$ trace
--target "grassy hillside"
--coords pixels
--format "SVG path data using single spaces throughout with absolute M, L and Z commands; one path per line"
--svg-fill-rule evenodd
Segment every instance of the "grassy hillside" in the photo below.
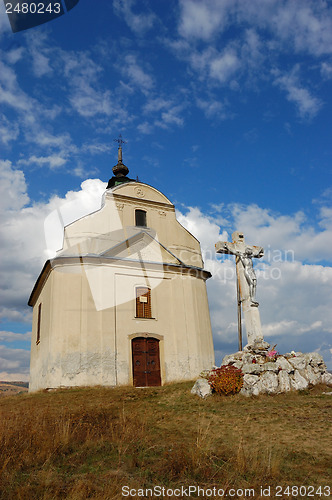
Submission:
M 121 487 L 128 486 L 134 489 L 160 487 L 170 488 L 197 486 L 203 488 L 243 489 L 232 498 L 246 498 L 244 489 L 254 488 L 255 496 L 250 493 L 251 498 L 262 498 L 259 488 L 271 486 L 271 498 L 312 498 L 310 494 L 290 496 L 287 492 L 274 497 L 276 486 L 299 485 L 319 487 L 331 484 L 332 449 L 331 420 L 332 398 L 322 392 L 332 390 L 322 386 L 304 392 L 273 396 L 263 396 L 247 399 L 238 395 L 225 397 L 214 396 L 204 401 L 190 394 L 191 383 L 181 383 L 158 388 L 139 389 L 129 388 L 84 388 L 9 397 L 0 399 L 0 499 L 121 499 Z M 126 498 L 145 498 L 138 490 L 138 495 Z M 314 498 L 328 498 L 318 494 Z M 165 498 L 177 498 L 170 494 Z
M 27 382 L 10 382 L 0 381 L 0 397 L 3 396 L 13 395 L 18 393 L 27 392 L 28 390 L 29 383 Z

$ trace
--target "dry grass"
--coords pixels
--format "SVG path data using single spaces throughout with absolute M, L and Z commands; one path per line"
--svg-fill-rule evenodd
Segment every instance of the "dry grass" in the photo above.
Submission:
M 240 396 L 215 396 L 204 401 L 190 394 L 190 382 L 143 390 L 131 388 L 84 388 L 3 398 L 0 401 L 0 499 L 105 499 L 120 499 L 122 486 L 127 485 L 136 489 L 159 485 L 171 488 L 189 485 L 224 488 L 254 488 L 258 499 L 261 485 L 327 485 L 331 476 L 331 396 L 321 394 L 327 387 L 318 387 L 306 392 L 246 399 Z

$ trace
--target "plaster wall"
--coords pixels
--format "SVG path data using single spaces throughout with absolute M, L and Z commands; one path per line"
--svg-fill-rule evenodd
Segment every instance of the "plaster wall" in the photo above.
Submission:
M 147 226 L 152 229 L 152 235 L 164 246 L 183 262 L 188 265 L 198 267 L 203 267 L 199 241 L 177 221 L 174 206 L 164 195 L 152 187 L 138 182 L 132 182 L 119 186 L 112 190 L 107 190 L 103 198 L 103 204 L 100 210 L 78 220 L 65 227 L 63 247 L 57 255 L 69 255 L 74 253 L 82 255 L 91 254 L 98 254 L 110 247 L 110 242 L 119 243 L 127 238 L 130 233 L 130 228 L 135 228 L 135 210 L 139 209 L 147 211 Z M 137 193 L 141 193 L 141 197 L 137 197 Z
M 110 271 L 107 275 L 105 292 L 112 289 L 116 298 L 113 307 L 97 310 L 84 267 L 79 265 L 64 265 L 53 268 L 36 304 L 42 303 L 41 336 L 40 343 L 36 346 L 37 324 L 37 307 L 34 308 L 31 360 L 30 391 L 63 386 L 100 385 L 112 386 L 132 383 L 131 339 L 136 336 L 150 336 L 160 339 L 161 374 L 162 383 L 180 380 L 188 380 L 197 377 L 201 370 L 210 367 L 214 361 L 214 356 L 209 313 L 207 305 L 205 280 L 194 276 L 183 275 L 181 270 L 169 271 L 148 270 L 148 278 L 137 268 L 109 264 Z M 135 318 L 135 290 L 137 286 L 151 286 L 152 308 L 152 319 Z
M 210 275 L 203 270 L 199 241 L 177 222 L 174 206 L 163 194 L 150 186 L 136 182 L 130 182 L 105 191 L 101 209 L 76 221 L 65 228 L 63 247 L 52 261 L 47 262 L 36 284 L 29 301 L 33 308 L 33 317 L 30 374 L 30 391 L 67 386 L 102 385 L 110 386 L 133 383 L 131 341 L 136 335 L 159 338 L 162 383 L 196 378 L 202 369 L 209 368 L 215 362 L 205 281 Z M 135 318 L 135 290 L 138 285 L 151 288 L 152 319 Z M 146 210 L 148 228 L 135 227 L 135 209 Z M 38 324 L 38 305 L 42 303 L 40 342 L 36 344 Z

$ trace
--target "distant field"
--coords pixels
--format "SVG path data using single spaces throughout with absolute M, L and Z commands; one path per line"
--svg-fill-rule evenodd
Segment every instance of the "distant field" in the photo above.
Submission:
M 247 398 L 240 396 L 213 396 L 204 401 L 189 393 L 193 383 L 181 383 L 157 388 L 137 389 L 129 387 L 111 389 L 97 388 L 70 389 L 0 398 L 0 500 L 62 499 L 77 500 L 90 498 L 96 500 L 116 500 L 126 498 L 158 498 L 139 490 L 157 487 L 169 489 L 168 495 L 159 498 L 196 498 L 197 494 L 178 496 L 181 486 L 187 494 L 189 486 L 208 489 L 208 493 L 197 498 L 222 498 L 210 494 L 213 488 L 236 493 L 232 498 L 267 498 L 267 488 L 271 487 L 269 498 L 291 499 L 296 498 L 330 498 L 328 487 L 332 487 L 332 437 L 331 433 L 332 397 L 324 392 L 331 392 L 331 388 L 320 386 L 298 393 Z M 125 493 L 132 489 L 131 496 L 122 496 L 122 487 Z
M 29 383 L 27 382 L 10 382 L 0 381 L 0 397 L 5 396 L 11 395 L 23 392 L 27 392 L 28 390 Z

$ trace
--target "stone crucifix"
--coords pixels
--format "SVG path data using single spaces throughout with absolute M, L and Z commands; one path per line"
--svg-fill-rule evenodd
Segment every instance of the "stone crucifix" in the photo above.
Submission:
M 217 253 L 236 255 L 237 288 L 238 286 L 238 297 L 239 345 L 239 349 L 242 350 L 241 312 L 241 305 L 243 310 L 248 342 L 248 346 L 261 345 L 265 344 L 262 332 L 258 304 L 256 300 L 256 288 L 257 280 L 252 261 L 253 257 L 259 258 L 263 256 L 264 252 L 263 248 L 258 246 L 250 246 L 245 243 L 244 235 L 241 231 L 237 231 L 232 234 L 232 243 L 226 242 L 217 242 L 215 246 Z

